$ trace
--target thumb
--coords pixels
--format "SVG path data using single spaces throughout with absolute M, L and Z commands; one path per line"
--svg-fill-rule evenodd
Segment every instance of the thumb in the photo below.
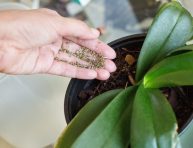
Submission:
M 100 34 L 99 31 L 93 28 L 90 28 L 87 24 L 82 21 L 70 18 L 66 18 L 62 17 L 60 24 L 59 30 L 59 34 L 64 37 L 66 36 L 67 37 L 74 37 L 82 39 L 94 39 L 98 38 Z

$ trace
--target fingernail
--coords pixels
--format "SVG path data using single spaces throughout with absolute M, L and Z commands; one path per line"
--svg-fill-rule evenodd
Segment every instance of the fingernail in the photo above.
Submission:
M 114 62 L 110 60 L 106 60 L 105 65 L 105 69 L 110 72 L 112 72 L 116 71 L 117 68 Z
M 110 48 L 112 47 L 106 46 L 108 49 L 109 50 L 104 50 L 104 55 L 105 53 L 106 58 L 111 59 L 115 59 L 116 57 L 116 51 L 115 53 L 114 49 Z
M 112 51 L 112 59 L 115 59 L 116 57 L 116 53 L 113 49 Z
M 96 36 L 99 36 L 100 34 L 100 32 L 96 29 L 95 28 L 91 28 L 91 32 Z
M 112 68 L 110 72 L 115 72 L 117 69 L 116 65 L 113 63 L 112 66 Z

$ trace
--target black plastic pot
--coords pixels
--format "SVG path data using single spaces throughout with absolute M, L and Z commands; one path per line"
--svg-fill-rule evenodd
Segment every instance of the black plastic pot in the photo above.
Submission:
M 66 92 L 64 104 L 64 110 L 65 114 L 66 122 L 69 123 L 77 113 L 79 111 L 77 110 L 79 103 L 78 105 L 79 100 L 78 96 L 80 92 L 80 91 L 94 88 L 99 81 L 97 80 L 84 80 L 72 79 L 69 84 Z M 118 48 L 127 48 L 129 49 L 136 48 L 134 49 L 138 48 L 140 49 L 144 41 L 146 34 L 137 34 L 135 35 L 127 36 L 116 40 L 108 44 L 115 50 Z M 182 145 L 183 148 L 189 148 L 190 144 L 191 142 L 192 144 L 193 134 L 193 114 L 182 128 L 180 132 L 180 137 Z
M 78 94 L 79 94 L 81 90 L 85 90 L 85 89 L 93 87 L 94 84 L 97 83 L 98 80 L 84 80 L 72 79 L 69 84 L 66 92 L 64 105 L 64 109 L 66 121 L 68 124 L 76 114 L 77 113 L 78 99 Z M 125 47 L 124 48 L 132 49 L 130 48 L 137 48 L 135 47 L 141 48 L 142 45 L 145 38 L 146 34 L 137 34 L 135 35 L 127 36 L 116 40 L 108 44 L 114 49 L 119 48 Z

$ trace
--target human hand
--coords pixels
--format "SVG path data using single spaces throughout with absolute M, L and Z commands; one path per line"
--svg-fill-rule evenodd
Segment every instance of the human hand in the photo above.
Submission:
M 21 10 L 1 11 L 0 14 L 1 21 L 0 22 L 0 72 L 11 74 L 27 74 L 44 73 L 57 75 L 70 77 L 84 79 L 92 79 L 96 78 L 101 80 L 105 80 L 110 76 L 110 72 L 117 70 L 115 64 L 111 61 L 116 55 L 114 51 L 107 45 L 97 39 L 99 37 L 99 33 L 97 30 L 89 28 L 86 24 L 81 21 L 73 19 L 63 17 L 58 14 L 54 11 L 47 9 L 39 9 L 37 10 Z M 70 46 L 72 50 L 80 46 L 84 46 L 92 50 L 102 54 L 105 58 L 105 64 L 103 69 L 95 69 L 97 70 L 83 68 L 79 68 L 75 66 L 56 60 L 55 61 L 55 57 L 66 58 L 64 54 L 60 54 L 59 50 L 63 44 L 64 48 L 65 47 L 69 40 L 73 42 Z

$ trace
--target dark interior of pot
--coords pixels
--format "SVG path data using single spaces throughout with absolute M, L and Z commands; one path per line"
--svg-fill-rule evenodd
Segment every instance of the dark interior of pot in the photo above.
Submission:
M 67 123 L 69 123 L 81 108 L 90 100 L 95 96 L 104 92 L 110 90 L 118 88 L 124 88 L 133 84 L 135 75 L 136 63 L 139 53 L 145 37 L 145 34 L 134 35 L 125 37 L 112 42 L 109 44 L 112 48 L 116 50 L 118 59 L 117 57 L 114 61 L 117 66 L 117 71 L 111 74 L 111 77 L 107 81 L 89 80 L 84 80 L 72 79 L 69 85 L 66 93 L 64 106 L 65 116 Z M 192 85 L 187 87 L 165 88 L 162 91 L 168 99 L 176 115 L 179 127 L 179 132 L 181 132 L 188 124 L 192 119 L 193 103 L 193 89 Z M 132 65 L 128 66 L 126 60 L 125 62 L 125 57 L 129 55 L 133 57 L 135 61 L 132 62 Z

